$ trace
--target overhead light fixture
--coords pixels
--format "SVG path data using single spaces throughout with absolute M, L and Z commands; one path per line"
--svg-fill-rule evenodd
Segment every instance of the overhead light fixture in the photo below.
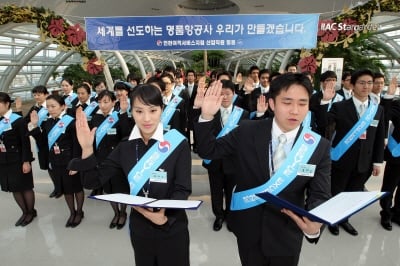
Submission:
M 86 0 L 66 0 L 66 3 L 86 3 Z

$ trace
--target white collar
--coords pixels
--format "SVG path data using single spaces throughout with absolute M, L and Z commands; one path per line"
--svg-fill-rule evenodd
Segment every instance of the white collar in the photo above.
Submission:
M 110 112 L 105 115 L 105 116 L 110 115 L 113 113 L 114 109 L 114 106 L 110 111 Z M 100 110 L 102 109 L 98 109 L 96 113 L 97 114 L 104 115 L 102 111 Z
M 89 106 L 91 102 L 90 103 L 90 98 L 84 103 L 88 106 Z M 84 104 L 83 103 L 82 104 L 79 100 L 77 104 L 75 105 L 77 106 Z
M 156 130 L 153 135 L 150 139 L 153 139 L 160 142 L 164 141 L 163 128 L 163 127 L 162 123 L 159 123 Z M 138 127 L 135 125 L 128 139 L 128 140 L 139 139 L 143 139 L 143 138 Z
M 36 102 L 35 106 L 38 107 L 42 107 L 46 109 L 47 108 L 46 103 L 46 101 L 45 101 L 39 106 Z
M 233 104 L 230 105 L 226 108 L 222 106 L 220 108 L 221 113 L 223 110 L 228 110 L 228 111 L 230 114 L 233 107 Z
M 64 111 L 62 111 L 60 115 L 57 117 L 53 119 L 59 118 L 60 120 L 66 113 L 65 109 Z M 49 114 L 49 118 L 53 118 L 50 116 Z
M 10 108 L 4 115 L 3 117 L 9 120 L 12 113 L 12 109 Z
M 356 97 L 352 97 L 354 105 L 355 105 L 357 110 L 359 109 L 357 108 L 361 105 L 359 104 L 364 104 L 365 107 L 369 106 L 368 105 L 368 98 L 366 101 L 362 102 L 358 99 Z
M 300 125 L 294 129 L 288 132 L 286 132 L 284 133 L 279 127 L 276 122 L 275 118 L 273 119 L 271 135 L 272 135 L 272 140 L 278 139 L 278 138 L 281 134 L 285 134 L 287 141 L 287 143 L 293 142 L 296 137 L 297 134 L 300 127 Z

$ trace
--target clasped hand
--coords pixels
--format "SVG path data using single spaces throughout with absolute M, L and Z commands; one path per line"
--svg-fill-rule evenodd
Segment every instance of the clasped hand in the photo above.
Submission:
M 168 219 L 165 215 L 165 208 L 161 208 L 159 211 L 155 212 L 154 212 L 152 208 L 144 208 L 136 206 L 133 207 L 133 208 L 142 215 L 153 223 L 157 225 L 164 225 L 168 220 Z

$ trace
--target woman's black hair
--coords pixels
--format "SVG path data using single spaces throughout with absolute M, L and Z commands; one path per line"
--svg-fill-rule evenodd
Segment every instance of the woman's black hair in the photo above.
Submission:
M 49 94 L 49 93 L 47 89 L 44 85 L 38 85 L 34 87 L 31 91 L 32 94 L 36 93 Z
M 163 102 L 161 93 L 160 89 L 153 85 L 149 84 L 142 84 L 137 86 L 130 96 L 131 103 L 133 106 L 134 101 L 137 99 L 141 102 L 146 105 L 161 106 L 159 107 L 163 108 Z
M 52 94 L 48 96 L 47 95 L 46 100 L 54 100 L 60 104 L 61 105 L 65 105 L 65 102 L 62 96 L 58 95 L 54 95 Z
M 11 104 L 13 101 L 10 96 L 6 93 L 4 92 L 0 92 L 0 103 L 9 103 L 8 109 L 10 109 L 11 105 Z
M 89 86 L 90 85 L 88 85 L 84 83 L 83 83 L 78 86 L 78 90 L 80 88 L 84 88 L 90 96 L 91 92 L 91 90 Z
M 103 99 L 104 97 L 108 97 L 112 100 L 110 101 L 116 101 L 116 98 L 115 93 L 112 92 L 108 90 L 104 90 L 102 91 L 98 94 L 97 101 L 99 101 Z
M 68 78 L 63 78 L 61 82 L 61 84 L 64 80 L 65 81 L 70 85 L 73 86 L 73 84 L 74 84 L 72 79 Z

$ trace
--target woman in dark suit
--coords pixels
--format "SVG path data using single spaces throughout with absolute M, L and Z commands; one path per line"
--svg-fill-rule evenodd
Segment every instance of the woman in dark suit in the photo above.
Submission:
M 65 199 L 70 212 L 70 216 L 67 221 L 66 227 L 75 227 L 79 225 L 84 215 L 82 210 L 84 199 L 84 193 L 79 174 L 75 171 L 69 171 L 65 168 L 71 159 L 79 156 L 81 152 L 79 144 L 76 137 L 75 123 L 73 118 L 66 114 L 64 100 L 59 95 L 49 95 L 46 100 L 47 107 L 50 117 L 38 127 L 38 116 L 36 111 L 32 111 L 30 119 L 31 121 L 28 125 L 31 135 L 35 138 L 36 142 L 40 149 L 47 152 L 49 166 L 52 170 L 55 177 L 57 190 L 64 194 Z
M 15 224 L 15 226 L 27 226 L 37 215 L 35 208 L 34 210 L 35 198 L 32 172 L 31 169 L 31 161 L 33 161 L 33 156 L 30 147 L 30 142 L 27 136 L 27 130 L 26 125 L 22 117 L 18 114 L 12 113 L 11 106 L 12 101 L 9 95 L 0 91 L 0 169 L 0 180 L 1 190 L 7 192 L 12 192 L 15 200 L 22 211 L 22 215 Z
M 83 109 L 87 117 L 88 121 L 90 121 L 93 115 L 97 112 L 98 108 L 98 103 L 91 98 L 91 90 L 89 86 L 87 84 L 83 83 L 77 88 L 78 102 L 72 108 L 68 109 L 67 113 L 72 116 L 75 117 L 76 109 L 80 107 Z
M 114 106 L 116 99 L 116 95 L 112 92 L 104 89 L 98 96 L 99 110 L 93 115 L 92 119 L 89 123 L 90 128 L 97 128 L 94 145 L 94 150 L 99 163 L 105 160 L 107 157 L 115 148 L 124 137 L 128 137 L 133 125 L 132 120 L 128 118 L 126 111 L 127 107 L 127 100 L 120 100 L 122 108 L 123 114 L 114 111 Z M 126 204 L 119 204 L 111 201 L 111 205 L 114 211 L 114 217 L 109 225 L 110 229 L 116 228 L 121 230 L 125 225 L 127 216 L 126 209 Z M 126 179 L 111 179 L 104 184 L 102 188 L 93 190 L 98 191 L 103 189 L 107 193 L 122 193 L 129 194 L 129 187 L 126 183 Z
M 127 140 L 120 143 L 100 165 L 93 149 L 95 130 L 89 128 L 83 113 L 78 110 L 77 117 L 77 135 L 82 148 L 82 159 L 73 160 L 69 165 L 69 169 L 82 171 L 85 187 L 97 187 L 111 179 L 118 179 L 123 178 L 129 181 L 133 195 L 146 196 L 157 199 L 167 199 L 186 200 L 191 192 L 191 159 L 189 146 L 183 135 L 172 129 L 165 135 L 160 121 L 163 104 L 160 90 L 152 85 L 141 85 L 136 87 L 131 96 L 132 110 L 132 115 L 135 121 L 135 126 Z M 138 207 L 133 207 L 130 216 L 130 236 L 135 255 L 135 265 L 180 265 L 184 266 L 189 265 L 189 237 L 187 216 L 184 210 L 174 209 L 150 209 Z M 140 167 L 142 162 L 148 164 L 150 158 L 156 158 L 155 153 L 160 155 L 167 150 L 172 150 L 168 157 L 162 161 L 159 167 L 154 167 L 154 171 L 148 176 L 144 174 L 143 178 L 135 176 L 131 179 L 130 171 L 136 166 Z M 181 141 L 174 144 L 176 138 Z M 144 167 L 140 172 L 146 171 Z M 172 134 L 173 138 L 168 137 Z

